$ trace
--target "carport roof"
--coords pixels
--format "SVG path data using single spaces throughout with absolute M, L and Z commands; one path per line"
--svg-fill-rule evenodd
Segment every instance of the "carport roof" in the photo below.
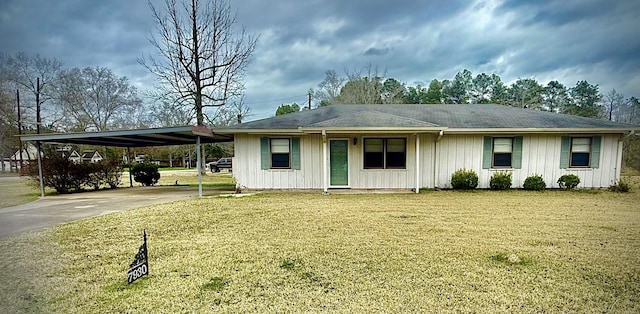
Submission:
M 79 144 L 105 146 L 126 147 L 136 147 L 159 146 L 178 145 L 195 144 L 199 135 L 202 143 L 208 143 L 233 141 L 233 135 L 216 134 L 209 128 L 202 126 L 181 126 L 179 127 L 155 128 L 141 129 L 75 133 L 53 133 L 24 135 L 20 136 L 21 141 L 35 141 L 66 144 Z

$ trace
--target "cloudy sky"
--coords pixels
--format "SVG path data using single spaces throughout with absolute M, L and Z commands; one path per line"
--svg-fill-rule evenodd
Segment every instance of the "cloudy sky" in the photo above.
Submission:
M 640 96 L 640 0 L 562 0 L 552 1 L 496 0 L 461 1 L 453 0 L 410 1 L 398 0 L 236 0 L 231 3 L 238 13 L 238 20 L 250 33 L 260 34 L 260 40 L 246 74 L 246 102 L 251 109 L 251 120 L 273 115 L 281 103 L 306 103 L 306 93 L 323 80 L 325 70 L 332 69 L 341 74 L 346 70 L 359 70 L 370 64 L 386 70 L 386 75 L 409 85 L 426 84 L 432 79 L 451 79 L 460 70 L 467 68 L 475 75 L 482 72 L 499 74 L 507 84 L 519 78 L 534 78 L 543 84 L 556 79 L 571 88 L 580 79 L 599 85 L 601 93 L 606 93 L 614 88 L 625 96 Z M 58 59 L 67 67 L 105 66 L 111 69 L 119 76 L 125 76 L 142 91 L 152 87 L 155 79 L 136 61 L 144 54 L 155 53 L 147 40 L 155 30 L 147 2 L 143 0 L 104 0 L 98 1 L 76 0 L 0 0 L 0 52 L 11 54 L 21 51 Z M 153 0 L 161 7 L 162 0 Z

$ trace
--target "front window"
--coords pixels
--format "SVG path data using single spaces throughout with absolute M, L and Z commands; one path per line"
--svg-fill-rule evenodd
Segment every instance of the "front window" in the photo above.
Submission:
M 585 138 L 571 138 L 571 148 L 570 167 L 590 167 L 591 145 L 591 140 L 590 136 Z
M 271 157 L 271 168 L 290 168 L 290 139 L 271 139 L 270 143 Z
M 406 166 L 406 139 L 402 138 L 366 138 L 364 141 L 364 169 L 404 169 Z
M 493 138 L 493 167 L 511 167 L 512 165 L 513 142 L 513 138 Z

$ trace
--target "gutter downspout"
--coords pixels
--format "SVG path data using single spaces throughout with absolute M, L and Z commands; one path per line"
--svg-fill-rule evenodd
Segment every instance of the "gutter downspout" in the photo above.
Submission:
M 323 143 L 322 147 L 323 153 L 323 172 L 322 176 L 323 186 L 323 194 L 328 194 L 327 173 L 327 166 L 328 168 L 327 161 L 327 137 L 326 130 L 322 130 L 322 139 Z
M 434 143 L 433 153 L 434 163 L 434 176 L 433 180 L 434 184 L 434 188 L 439 188 L 438 185 L 437 178 L 438 180 L 439 171 L 438 166 L 439 168 L 439 159 L 437 155 L 437 150 L 438 142 L 440 141 L 444 134 L 444 130 L 441 130 L 438 135 Z
M 416 183 L 415 192 L 417 195 L 420 191 L 420 139 L 419 134 L 416 134 L 416 139 L 415 146 L 416 151 L 415 155 L 416 161 L 415 166 L 416 164 Z

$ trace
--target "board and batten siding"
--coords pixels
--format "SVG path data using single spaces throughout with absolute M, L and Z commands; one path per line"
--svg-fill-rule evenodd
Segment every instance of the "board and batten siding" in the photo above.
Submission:
M 349 141 L 349 188 L 360 189 L 410 189 L 415 188 L 415 176 L 416 172 L 415 157 L 415 135 L 401 135 L 393 136 L 381 134 L 370 134 L 357 136 L 346 134 L 330 134 L 327 139 L 345 139 Z M 234 142 L 235 154 L 233 172 L 239 188 L 262 189 L 323 189 L 322 136 L 319 134 L 300 135 L 300 169 L 261 169 L 260 156 L 261 151 L 260 142 L 261 137 L 285 138 L 293 136 L 283 135 L 258 135 L 236 134 Z M 407 143 L 406 152 L 406 169 L 364 169 L 363 144 L 365 138 L 405 138 Z M 431 156 L 431 148 L 421 149 L 427 153 L 421 153 L 421 162 L 427 156 Z M 427 166 L 422 171 L 431 171 L 433 162 L 429 161 Z
M 512 188 L 521 188 L 526 178 L 534 174 L 542 175 L 548 188 L 558 188 L 557 179 L 564 174 L 574 174 L 578 176 L 581 182 L 578 188 L 593 188 L 608 187 L 618 180 L 620 175 L 619 162 L 621 156 L 618 150 L 619 134 L 600 134 L 601 139 L 600 150 L 600 160 L 598 168 L 574 168 L 560 169 L 562 135 L 531 134 L 517 135 L 522 137 L 522 160 L 520 169 L 483 169 L 482 165 L 483 157 L 483 137 L 491 134 L 484 135 L 444 135 L 437 145 L 437 156 L 439 164 L 437 179 L 437 187 L 450 188 L 450 181 L 452 173 L 462 168 L 475 170 L 478 175 L 478 188 L 488 188 L 490 178 L 496 171 L 508 171 L 512 173 Z
M 322 140 L 321 136 L 316 134 L 296 136 L 300 139 L 300 170 L 288 169 L 275 169 L 261 170 L 261 152 L 260 141 L 261 137 L 285 138 L 290 138 L 295 136 L 282 135 L 264 136 L 241 134 L 234 135 L 234 148 L 235 152 L 233 172 L 237 182 L 237 186 L 241 188 L 260 189 L 322 189 Z
M 415 147 L 416 136 L 404 134 L 393 135 L 385 134 L 367 134 L 357 136 L 357 145 L 351 143 L 350 156 L 350 187 L 360 189 L 410 189 L 415 188 L 416 169 L 415 154 Z M 365 138 L 402 138 L 406 139 L 406 160 L 405 169 L 364 169 L 364 147 L 363 143 Z

